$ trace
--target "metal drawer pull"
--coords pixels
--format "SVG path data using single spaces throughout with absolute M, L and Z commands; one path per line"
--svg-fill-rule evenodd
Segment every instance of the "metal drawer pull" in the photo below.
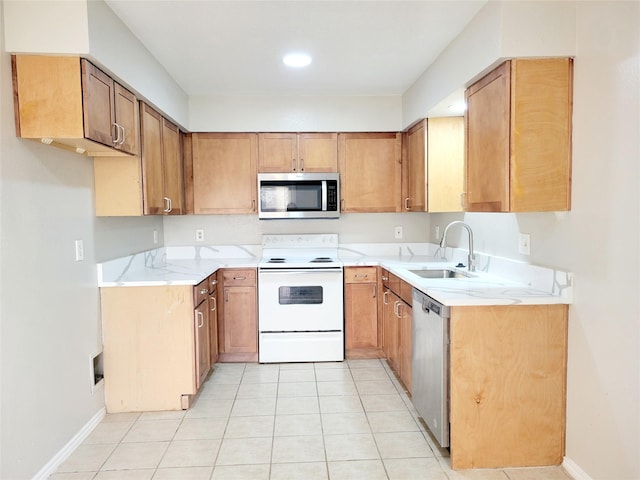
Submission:
M 208 293 L 208 289 L 204 288 L 200 290 L 200 294 L 203 295 L 201 294 L 206 294 Z
M 240 277 L 233 277 L 233 280 L 246 280 L 246 277 L 244 276 Z
M 300 171 L 303 172 L 304 172 L 304 159 L 301 159 L 300 162 L 301 166 L 300 167 Z
M 382 280 L 384 281 L 388 281 L 389 279 L 390 278 L 386 276 L 382 276 Z
M 405 210 L 410 210 L 409 202 L 410 198 L 408 197 L 406 198 L 405 199 Z
M 116 135 L 115 134 L 115 139 L 113 139 L 113 143 L 117 145 L 120 144 L 120 132 L 121 132 L 120 128 L 121 128 L 118 124 L 114 122 L 111 126 L 115 127 L 115 131 Z
M 218 284 L 218 283 L 217 279 L 215 279 L 211 281 L 211 285 L 214 286 Z
M 197 313 L 196 311 L 197 316 L 201 319 L 200 320 L 198 324 L 198 328 L 200 328 L 204 326 L 204 316 L 202 312 L 198 311 Z
M 375 284 L 373 284 L 373 298 L 376 298 L 377 296 L 377 285 Z
M 386 306 L 387 305 L 389 304 L 388 299 L 389 291 L 385 291 L 383 294 L 383 302 Z
M 211 309 L 211 311 L 215 311 L 217 308 L 217 299 L 214 297 L 212 297 L 213 305 Z
M 368 274 L 355 274 L 355 278 L 367 278 L 368 276 Z

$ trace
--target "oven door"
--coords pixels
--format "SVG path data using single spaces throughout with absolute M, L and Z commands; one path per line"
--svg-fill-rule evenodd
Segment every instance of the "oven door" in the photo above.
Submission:
M 308 269 L 287 269 L 259 270 L 259 332 L 302 332 L 343 331 L 343 273 L 341 268 L 312 268 Z

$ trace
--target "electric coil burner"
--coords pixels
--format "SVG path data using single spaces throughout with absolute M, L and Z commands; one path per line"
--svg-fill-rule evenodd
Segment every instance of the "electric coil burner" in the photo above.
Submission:
M 281 362 L 344 361 L 343 264 L 338 258 L 338 236 L 333 234 L 263 235 L 263 258 L 258 267 L 259 307 L 259 363 Z

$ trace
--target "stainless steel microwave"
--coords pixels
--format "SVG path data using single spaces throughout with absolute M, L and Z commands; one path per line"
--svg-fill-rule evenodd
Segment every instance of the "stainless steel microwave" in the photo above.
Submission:
M 258 191 L 259 195 L 258 212 L 260 219 L 289 219 L 340 218 L 340 182 L 338 173 L 260 173 L 258 177 Z

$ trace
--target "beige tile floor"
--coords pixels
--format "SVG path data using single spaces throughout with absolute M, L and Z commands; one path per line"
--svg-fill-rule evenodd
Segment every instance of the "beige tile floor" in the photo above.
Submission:
M 447 452 L 437 448 L 416 417 L 412 404 L 385 362 L 377 360 L 350 360 L 338 363 L 260 365 L 256 364 L 217 364 L 190 410 L 173 412 L 150 412 L 107 415 L 91 434 L 49 479 L 56 480 L 148 480 L 236 480 L 347 480 L 567 480 L 571 478 L 561 467 L 518 469 L 451 471 Z

